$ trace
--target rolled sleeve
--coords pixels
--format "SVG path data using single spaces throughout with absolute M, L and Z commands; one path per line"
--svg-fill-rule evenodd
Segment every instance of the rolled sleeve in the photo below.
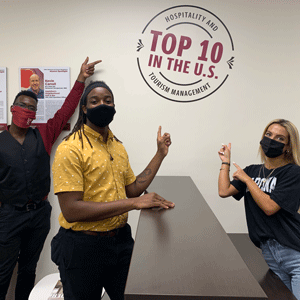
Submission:
M 134 174 L 133 169 L 132 171 L 131 166 L 128 160 L 127 172 L 126 170 L 125 186 L 127 186 L 134 182 L 135 182 L 136 178 L 136 176 Z

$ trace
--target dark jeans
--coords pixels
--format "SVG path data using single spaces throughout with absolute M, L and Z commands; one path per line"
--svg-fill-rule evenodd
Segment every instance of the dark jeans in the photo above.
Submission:
M 38 209 L 29 211 L 17 211 L 14 206 L 6 204 L 2 204 L 0 208 L 0 300 L 4 300 L 8 289 L 13 271 L 18 260 L 18 269 L 17 284 L 15 292 L 15 300 L 27 300 L 34 285 L 36 268 L 45 240 L 50 229 L 50 218 L 52 207 L 46 199 L 44 205 Z
M 112 237 L 106 236 L 93 236 L 78 232 L 61 228 L 58 233 L 53 239 L 51 245 L 51 252 L 52 260 L 58 265 L 63 286 L 65 300 L 100 300 L 103 287 L 104 287 L 111 300 L 123 300 L 126 281 L 134 242 L 131 235 L 131 229 L 128 224 L 124 227 L 118 230 L 118 234 Z

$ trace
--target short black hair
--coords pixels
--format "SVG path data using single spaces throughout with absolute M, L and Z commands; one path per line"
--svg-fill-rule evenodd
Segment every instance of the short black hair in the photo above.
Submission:
M 25 90 L 20 92 L 19 92 L 16 96 L 13 103 L 14 105 L 18 97 L 23 95 L 26 96 L 33 98 L 35 100 L 36 100 L 37 103 L 38 101 L 37 95 L 33 92 Z

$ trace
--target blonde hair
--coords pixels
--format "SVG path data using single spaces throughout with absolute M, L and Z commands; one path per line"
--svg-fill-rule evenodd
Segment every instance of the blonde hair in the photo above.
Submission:
M 285 152 L 285 158 L 287 162 L 295 164 L 299 166 L 300 166 L 300 151 L 299 134 L 297 129 L 295 125 L 291 122 L 287 120 L 283 119 L 275 119 L 268 124 L 264 130 L 262 135 L 262 139 L 264 137 L 269 127 L 274 124 L 278 124 L 285 128 L 288 133 L 289 137 L 288 147 L 290 148 L 289 151 Z M 259 147 L 259 154 L 261 158 L 262 162 L 266 163 L 266 156 L 263 151 L 261 145 Z

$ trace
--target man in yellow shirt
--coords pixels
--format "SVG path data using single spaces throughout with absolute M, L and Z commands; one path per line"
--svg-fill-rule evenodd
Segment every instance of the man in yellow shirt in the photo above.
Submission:
M 133 245 L 130 227 L 127 222 L 128 211 L 138 209 L 156 207 L 167 209 L 174 207 L 173 203 L 154 193 L 146 194 L 140 197 L 152 181 L 168 151 L 171 141 L 169 134 L 161 135 L 161 127 L 159 127 L 157 139 L 158 148 L 156 154 L 142 173 L 136 177 L 131 169 L 127 153 L 121 142 L 113 135 L 108 126 L 112 120 L 115 113 L 115 107 L 113 94 L 110 88 L 102 81 L 97 81 L 89 84 L 86 88 L 80 103 L 79 117 L 72 132 L 58 147 L 53 165 L 53 171 L 54 191 L 58 198 L 62 212 L 59 217 L 60 229 L 52 242 L 52 260 L 58 265 L 64 290 L 64 300 L 77 300 L 82 299 L 99 300 L 104 286 L 111 300 L 124 300 L 124 292 Z

